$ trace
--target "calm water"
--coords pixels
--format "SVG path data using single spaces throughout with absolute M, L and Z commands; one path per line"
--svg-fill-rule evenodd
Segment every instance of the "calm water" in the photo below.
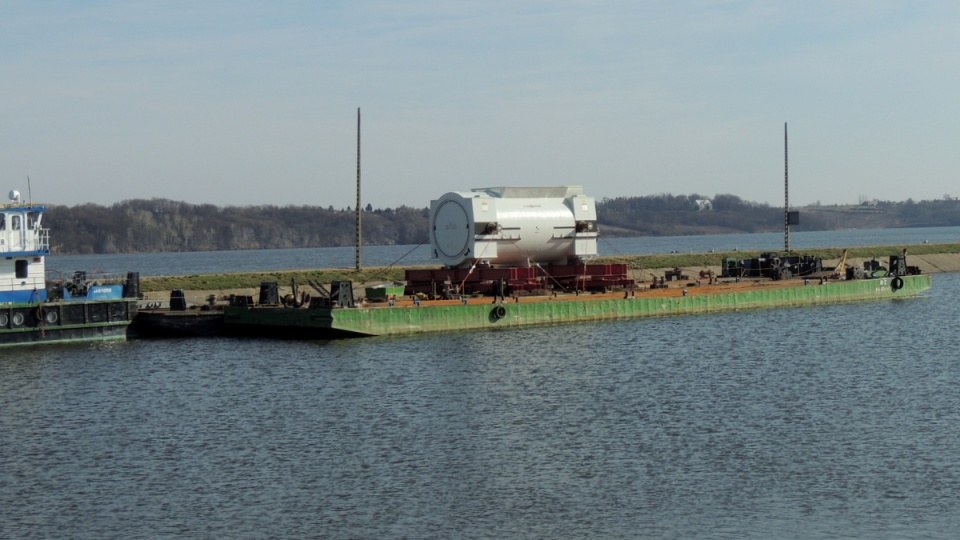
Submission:
M 135 270 L 146 276 L 249 271 L 324 268 L 351 268 L 355 266 L 355 247 L 325 248 L 138 254 L 52 256 L 47 258 L 47 267 L 69 274 L 78 269 L 123 272 Z M 784 245 L 783 233 L 670 237 L 657 237 L 601 239 L 599 250 L 601 255 L 661 254 L 675 252 L 698 252 L 745 250 L 781 250 Z M 793 232 L 790 237 L 791 249 L 811 248 L 960 242 L 960 227 L 923 228 L 810 232 Z M 411 265 L 436 264 L 427 245 L 417 246 L 368 246 L 363 248 L 362 264 L 366 266 Z
M 0 538 L 954 538 L 960 526 L 960 274 L 940 274 L 930 294 L 912 300 L 409 337 L 328 342 L 291 342 L 233 339 L 141 341 L 108 345 L 56 347 L 0 352 Z

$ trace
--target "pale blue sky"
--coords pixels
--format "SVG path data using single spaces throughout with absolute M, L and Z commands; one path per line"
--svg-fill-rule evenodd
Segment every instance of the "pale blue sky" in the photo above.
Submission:
M 857 203 L 861 197 L 885 200 L 932 199 L 960 195 L 957 176 L 960 165 L 960 3 L 953 1 L 506 1 L 466 2 L 453 0 L 385 1 L 0 1 L 0 190 L 25 189 L 30 175 L 33 200 L 56 204 L 99 203 L 157 197 L 219 205 L 286 204 L 353 206 L 356 174 L 356 110 L 362 108 L 362 170 L 364 201 L 376 207 L 423 206 L 446 192 L 485 186 L 580 184 L 596 198 L 667 193 L 733 194 L 752 201 L 783 205 L 783 124 L 789 122 L 791 203 Z

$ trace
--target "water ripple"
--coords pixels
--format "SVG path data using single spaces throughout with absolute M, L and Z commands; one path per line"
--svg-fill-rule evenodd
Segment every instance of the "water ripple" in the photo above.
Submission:
M 0 533 L 3 538 L 305 538 L 458 537 L 587 538 L 710 538 L 953 537 L 960 513 L 960 393 L 957 332 L 959 275 L 942 275 L 928 297 L 914 300 L 397 338 L 330 342 L 294 342 L 238 339 L 142 341 L 119 344 L 41 348 L 0 353 Z

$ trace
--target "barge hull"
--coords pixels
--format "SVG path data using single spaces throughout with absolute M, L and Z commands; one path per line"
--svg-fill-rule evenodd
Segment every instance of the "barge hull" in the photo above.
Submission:
M 222 335 L 224 333 L 223 316 L 220 311 L 181 311 L 150 309 L 148 310 L 139 310 L 134 320 L 133 327 L 136 337 L 206 337 Z
M 554 298 L 507 300 L 501 303 L 477 302 L 459 304 L 406 306 L 308 309 L 230 306 L 224 310 L 225 329 L 236 334 L 315 339 L 388 335 L 402 335 L 486 328 L 504 328 L 563 323 L 689 314 L 699 314 L 754 309 L 807 306 L 911 297 L 929 289 L 932 283 L 929 274 L 903 277 L 773 286 L 748 287 L 727 291 L 720 289 L 711 292 L 670 290 L 670 295 L 653 295 L 640 291 L 602 298 L 591 295 L 569 298 Z
M 111 323 L 96 325 L 53 327 L 46 328 L 42 330 L 35 328 L 5 332 L 2 337 L 3 341 L 0 347 L 16 345 L 67 343 L 120 340 L 126 340 L 130 331 L 130 322 Z

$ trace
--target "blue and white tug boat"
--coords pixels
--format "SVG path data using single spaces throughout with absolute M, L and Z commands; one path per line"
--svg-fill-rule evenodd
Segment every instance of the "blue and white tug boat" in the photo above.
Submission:
M 0 205 L 0 347 L 23 344 L 124 339 L 131 333 L 131 323 L 136 315 L 139 292 L 139 273 L 133 272 L 123 275 L 93 274 L 77 271 L 68 279 L 58 276 L 48 279 L 44 258 L 50 253 L 50 231 L 41 225 L 46 206 L 22 201 L 19 191 L 9 193 L 10 203 Z

